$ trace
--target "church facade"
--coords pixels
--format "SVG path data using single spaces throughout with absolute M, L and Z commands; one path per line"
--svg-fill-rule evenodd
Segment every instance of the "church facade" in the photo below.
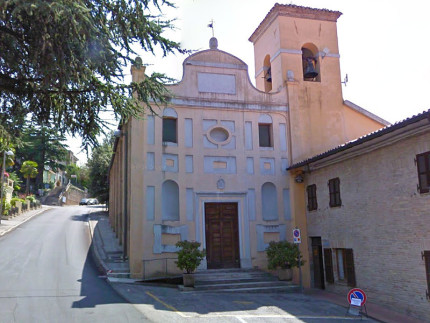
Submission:
M 200 242 L 207 254 L 200 270 L 220 268 L 267 268 L 265 249 L 270 241 L 292 240 L 292 229 L 299 226 L 304 237 L 300 247 L 307 263 L 309 262 L 304 184 L 297 184 L 297 177 L 304 176 L 301 168 L 286 170 L 289 166 L 387 125 L 385 121 L 342 98 L 336 25 L 340 12 L 276 4 L 250 37 L 255 52 L 256 88 L 250 83 L 247 65 L 237 57 L 218 49 L 217 40 L 211 39 L 210 48 L 191 55 L 183 63 L 183 78 L 178 84 L 167 86 L 172 95 L 168 105 L 160 109 L 158 114 L 146 115 L 141 119 L 130 119 L 121 127 L 121 136 L 117 138 L 110 170 L 110 189 L 109 212 L 111 223 L 124 247 L 133 277 L 148 278 L 177 272 L 175 264 L 175 243 L 180 240 L 194 240 Z M 132 66 L 133 82 L 145 78 L 143 66 Z M 310 266 L 303 269 L 304 286 L 309 287 L 312 282 Z

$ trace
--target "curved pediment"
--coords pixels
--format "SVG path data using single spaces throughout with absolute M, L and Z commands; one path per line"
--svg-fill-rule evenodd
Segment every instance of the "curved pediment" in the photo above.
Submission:
M 184 61 L 184 65 L 198 65 L 207 66 L 214 65 L 222 68 L 224 64 L 227 67 L 235 67 L 239 69 L 248 69 L 247 64 L 238 58 L 226 52 L 216 49 L 210 49 L 208 50 L 200 51 L 190 56 Z
M 257 103 L 272 104 L 286 106 L 285 95 L 279 92 L 266 93 L 257 89 L 250 80 L 248 72 L 248 67 L 246 63 L 233 55 L 216 48 L 210 48 L 193 54 L 184 60 L 183 65 L 183 75 L 182 79 L 179 83 L 167 86 L 175 98 L 180 98 L 183 105 L 185 101 L 192 100 L 218 102 L 237 102 L 241 104 Z

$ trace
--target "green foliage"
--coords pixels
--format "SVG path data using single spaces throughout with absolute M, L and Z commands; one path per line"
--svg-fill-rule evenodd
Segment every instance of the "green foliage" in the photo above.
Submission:
M 112 135 L 103 139 L 103 143 L 99 146 L 93 149 L 92 155 L 87 164 L 89 170 L 89 174 L 88 187 L 91 196 L 99 197 L 98 198 L 101 203 L 107 202 L 109 195 L 108 174 L 110 162 L 112 157 L 113 151 L 113 143 L 114 139 L 113 135 Z
M 200 244 L 199 242 L 191 241 L 183 240 L 185 241 L 179 241 L 176 243 L 176 247 L 181 248 L 177 253 L 178 255 L 178 260 L 175 262 L 180 270 L 185 270 L 187 274 L 193 273 L 198 267 L 205 256 L 205 250 L 199 250 Z
M 16 192 L 20 190 L 21 188 L 22 180 L 21 180 L 16 172 L 9 172 L 10 178 L 13 182 L 14 180 L 13 186 L 14 184 L 14 192 Z
M 124 69 L 134 62 L 135 52 L 133 48 L 141 47 L 144 51 L 154 54 L 155 48 L 160 48 L 165 56 L 170 53 L 185 53 L 178 43 L 165 38 L 163 34 L 166 30 L 173 29 L 172 21 L 163 18 L 162 9 L 174 6 L 167 0 L 58 0 L 54 1 L 36 0 L 9 0 L 0 2 L 0 97 L 0 125 L 15 125 L 5 130 L 10 134 L 19 129 L 26 119 L 30 118 L 38 124 L 48 124 L 72 135 L 81 135 L 85 146 L 97 143 L 97 137 L 109 124 L 103 117 L 103 112 L 113 113 L 116 119 L 125 121 L 131 116 L 141 117 L 145 109 L 151 109 L 150 103 L 165 104 L 167 93 L 163 83 L 170 80 L 162 74 L 154 73 L 140 83 L 124 84 Z M 142 101 L 144 105 L 139 105 L 136 98 Z
M 275 269 L 279 267 L 284 269 L 289 268 L 298 267 L 299 263 L 298 264 L 298 259 L 300 252 L 297 244 L 291 243 L 287 241 L 281 241 L 277 242 L 271 241 L 266 251 L 268 260 L 268 269 Z M 303 261 L 301 261 L 301 265 L 303 265 Z
M 25 200 L 20 198 L 15 197 L 11 199 L 11 205 L 12 207 L 16 207 L 16 202 L 26 203 L 25 202 Z
M 3 199 L 2 204 L 2 215 L 6 215 L 8 214 L 10 209 L 11 209 L 11 204 L 5 201 L 5 199 Z
M 26 178 L 35 178 L 38 172 L 37 168 L 38 166 L 38 164 L 36 162 L 32 161 L 25 161 L 22 165 L 20 171 L 25 177 Z
M 62 143 L 66 138 L 62 135 L 54 128 L 46 126 L 47 125 L 37 126 L 30 125 L 23 128 L 21 140 L 22 142 L 16 153 L 16 160 L 18 161 L 15 169 L 20 169 L 21 165 L 19 161 L 31 160 L 36 162 L 38 165 L 38 174 L 36 178 L 36 187 L 42 187 L 44 169 L 48 167 L 53 170 L 65 167 L 59 163 L 67 160 L 67 145 Z
M 22 165 L 20 171 L 24 176 L 27 180 L 26 187 L 26 194 L 29 194 L 30 184 L 30 178 L 34 178 L 36 177 L 38 173 L 38 168 L 37 170 L 38 165 L 36 162 L 32 161 L 25 161 Z
M 35 203 L 37 200 L 35 196 L 33 195 L 28 195 L 27 197 L 26 195 L 26 200 L 30 200 L 28 201 Z

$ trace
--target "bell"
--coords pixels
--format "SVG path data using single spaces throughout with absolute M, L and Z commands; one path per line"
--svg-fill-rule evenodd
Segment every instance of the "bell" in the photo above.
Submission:
M 265 79 L 266 81 L 271 83 L 272 81 L 271 73 L 271 69 L 270 67 L 267 71 L 266 76 L 265 74 Z
M 304 78 L 315 78 L 317 75 L 318 77 L 318 72 L 315 70 L 314 65 L 314 58 L 310 57 L 309 57 L 305 59 L 307 63 L 304 73 Z

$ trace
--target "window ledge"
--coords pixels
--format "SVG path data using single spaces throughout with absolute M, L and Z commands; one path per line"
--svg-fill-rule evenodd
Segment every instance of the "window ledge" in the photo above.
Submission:
M 260 150 L 269 151 L 273 151 L 274 149 L 274 147 L 260 147 L 259 146 Z
M 177 143 L 171 142 L 162 142 L 162 145 L 165 146 L 172 146 L 177 147 L 178 145 Z

